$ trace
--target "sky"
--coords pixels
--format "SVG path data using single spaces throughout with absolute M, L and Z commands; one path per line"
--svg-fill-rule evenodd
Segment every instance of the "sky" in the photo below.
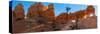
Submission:
M 57 16 L 62 13 L 66 12 L 66 7 L 70 7 L 71 9 L 70 8 L 69 12 L 75 12 L 81 10 L 83 10 L 87 8 L 87 5 L 74 4 L 71 4 L 67 3 L 69 4 L 61 3 L 53 3 L 54 5 L 54 10 L 55 16 Z M 25 14 L 27 14 L 28 10 L 29 7 L 35 3 L 36 2 L 31 1 L 33 2 L 29 1 L 13 1 L 12 4 L 12 9 L 13 11 L 15 7 L 20 3 L 23 5 L 25 12 Z M 46 2 L 42 2 L 42 4 L 45 6 L 47 6 L 51 3 Z M 94 6 L 95 8 L 97 7 L 95 6 Z

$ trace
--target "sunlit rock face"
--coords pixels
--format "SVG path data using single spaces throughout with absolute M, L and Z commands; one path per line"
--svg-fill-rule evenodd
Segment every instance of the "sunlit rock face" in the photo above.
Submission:
M 27 15 L 27 17 L 31 18 L 31 17 L 35 18 L 34 17 L 41 15 L 40 16 L 44 17 L 53 16 L 54 18 L 54 8 L 53 4 L 51 4 L 47 6 L 43 6 L 42 3 L 35 3 L 35 4 L 31 6 L 28 10 L 29 11 Z
M 29 12 L 27 14 L 27 18 L 35 19 L 35 20 L 39 22 L 39 21 L 43 22 L 46 21 L 44 22 L 49 21 L 53 21 L 55 17 L 54 12 L 54 8 L 53 4 L 51 4 L 47 6 L 45 6 L 41 3 L 35 3 L 35 4 L 31 6 L 28 10 Z
M 49 4 L 48 7 L 49 8 L 45 11 L 44 12 L 44 16 L 47 20 L 51 21 L 55 19 L 54 9 L 54 5 L 53 4 Z
M 85 20 L 88 16 L 89 17 L 95 16 L 95 10 L 93 6 L 91 5 L 87 6 L 87 7 L 84 12 L 85 15 L 84 16 Z
M 76 22 L 76 20 L 72 20 L 72 22 Z
M 95 14 L 90 14 L 89 17 L 91 17 Z
M 95 10 L 93 6 L 91 5 L 87 6 L 88 7 L 84 10 L 81 10 L 77 12 L 74 13 L 74 15 L 75 13 L 78 18 L 79 19 L 86 19 L 88 17 L 94 16 L 95 14 Z
M 93 6 L 91 5 L 89 5 L 86 10 L 87 10 L 87 12 L 89 15 L 89 17 L 95 16 L 95 10 Z
M 42 3 L 37 3 L 33 5 L 29 8 L 29 11 L 27 15 L 27 18 L 31 18 L 30 19 L 35 21 L 31 23 L 36 23 L 38 25 L 35 26 L 34 24 L 33 27 L 32 32 L 36 32 L 47 31 L 52 31 L 53 30 L 52 26 L 54 26 L 50 24 L 54 22 L 51 20 L 54 20 L 54 8 L 52 4 L 51 4 L 47 6 L 42 5 Z
M 93 6 L 92 5 L 88 5 L 90 6 L 87 6 L 86 11 L 87 14 L 91 14 L 91 13 L 95 14 L 95 10 Z
M 24 12 L 23 5 L 22 4 L 18 4 L 13 11 L 13 17 L 15 17 L 17 19 L 24 19 L 24 15 L 25 17 Z
M 40 3 L 36 3 L 32 5 L 31 5 L 29 9 L 27 10 L 29 11 L 27 15 L 28 18 L 35 18 L 39 16 L 44 16 L 42 15 L 43 11 L 43 5 Z
M 95 15 L 95 10 L 94 7 L 90 5 L 85 10 L 79 10 L 80 11 L 74 12 L 74 13 L 69 13 L 68 15 L 67 13 L 63 13 L 56 17 L 56 22 L 57 22 L 58 26 L 61 26 L 62 28 L 61 29 L 69 29 L 70 27 L 69 27 L 70 25 L 68 25 L 68 24 L 71 24 L 72 27 L 76 26 L 75 24 L 77 23 L 77 26 L 80 25 L 79 28 L 83 28 L 84 29 L 84 28 L 96 28 L 96 15 Z M 67 23 L 67 26 L 65 25 L 63 25 Z M 90 23 L 89 25 L 88 23 Z M 87 25 L 85 26 L 85 24 Z M 82 27 L 80 27 L 80 26 L 82 26 Z M 94 22 L 93 19 L 94 19 Z M 84 23 L 84 24 L 83 24 Z M 83 25 L 82 24 L 83 24 Z M 64 27 L 65 26 L 65 27 Z
M 49 8 L 46 6 L 45 6 L 43 7 L 43 11 L 45 11 Z

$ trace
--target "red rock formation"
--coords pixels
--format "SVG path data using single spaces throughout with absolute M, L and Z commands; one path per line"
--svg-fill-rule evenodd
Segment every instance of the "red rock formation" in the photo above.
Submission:
M 28 18 L 34 18 L 35 16 L 36 14 L 37 16 L 37 11 L 36 13 L 37 10 L 35 6 L 33 5 L 29 7 L 27 15 Z
M 95 10 L 93 6 L 91 5 L 89 5 L 85 10 L 81 10 L 74 13 L 72 13 L 77 15 L 75 16 L 79 19 L 83 19 L 90 16 L 92 13 L 94 15 L 95 14 Z
M 35 3 L 35 4 L 31 6 L 28 10 L 29 11 L 27 15 L 27 17 L 31 18 L 35 18 L 41 15 L 42 17 L 43 9 L 42 10 L 43 6 L 41 3 Z
M 13 33 L 14 33 L 27 32 L 25 30 L 27 29 L 26 25 L 27 27 L 27 23 L 25 21 L 24 17 L 25 17 L 24 13 L 24 9 L 22 4 L 18 4 L 15 8 L 12 13 L 13 13 L 12 17 L 13 17 L 12 23 L 12 27 Z
M 17 5 L 14 11 L 13 12 L 13 32 L 32 32 L 30 31 L 35 32 L 48 31 L 56 30 L 56 29 L 60 30 L 69 29 L 73 29 L 71 28 L 76 26 L 76 23 L 79 23 L 75 21 L 79 19 L 83 19 L 84 17 L 88 17 L 86 16 L 92 13 L 94 14 L 95 12 L 93 6 L 88 6 L 86 10 L 82 10 L 72 13 L 66 14 L 68 13 L 63 13 L 56 17 L 55 18 L 54 10 L 54 6 L 55 5 L 51 4 L 47 6 L 42 5 L 42 3 L 35 3 L 34 5 L 30 6 L 30 8 L 28 10 L 27 16 L 28 18 L 24 20 L 15 21 L 17 20 L 15 19 L 24 19 L 24 10 L 22 5 L 21 4 Z M 83 20 L 79 20 L 81 21 L 80 24 L 77 25 L 80 25 L 79 28 L 85 28 L 86 27 L 87 28 L 90 27 L 91 28 L 93 27 L 91 26 L 96 27 L 96 25 L 95 20 L 94 22 L 92 18 L 90 18 L 86 20 L 85 19 Z M 94 23 L 88 22 L 92 24 L 90 26 L 87 21 L 91 19 L 93 22 Z M 87 26 L 89 27 L 87 27 L 85 25 L 86 24 Z M 94 20 L 96 18 L 95 16 Z M 73 19 L 74 21 L 75 22 L 72 21 Z M 83 27 L 82 27 L 80 26 L 85 26 Z M 83 25 L 81 25 L 82 23 Z M 39 23 L 41 24 L 38 24 Z
M 65 13 L 58 16 L 57 15 L 57 20 L 61 19 L 59 20 L 64 19 L 68 18 L 67 19 L 69 20 L 72 19 L 76 19 L 76 17 L 79 19 L 85 18 L 83 17 L 86 16 L 87 14 L 87 16 L 91 14 L 91 13 L 94 14 L 95 12 L 95 10 L 93 6 L 89 5 L 86 9 L 87 10 L 82 10 L 72 13 L 71 12 L 68 16 L 66 12 L 66 15 Z
M 44 12 L 44 16 L 47 20 L 51 21 L 55 19 L 54 9 L 54 5 L 53 4 L 49 4 L 51 5 L 48 5 L 48 9 L 45 11 Z
M 56 21 L 57 23 L 56 24 L 59 28 L 60 26 L 63 27 L 63 26 L 66 26 L 64 24 L 66 24 L 67 26 L 69 26 L 68 24 L 72 23 L 72 22 L 68 22 L 72 20 L 76 20 L 74 24 L 76 24 L 76 21 L 77 21 L 77 24 L 80 19 L 80 21 L 83 21 L 83 20 L 86 21 L 87 20 L 90 20 L 86 18 L 90 18 L 89 16 L 90 16 L 90 14 L 95 14 L 94 7 L 90 5 L 90 6 L 87 7 L 86 10 L 81 10 L 73 13 L 70 13 L 71 14 L 63 13 L 56 17 Z M 89 25 L 89 24 L 87 25 L 88 27 L 87 28 L 91 27 L 90 28 L 93 28 L 96 27 L 96 21 L 93 22 L 94 24 L 93 24 L 93 27 L 92 24 Z M 83 28 L 85 28 L 86 26 L 84 26 L 85 24 L 87 24 L 87 22 L 86 23 L 84 22 L 84 25 L 81 25 L 81 26 L 84 26 Z M 83 22 L 81 22 L 82 24 Z M 80 25 L 79 23 L 78 25 Z M 91 22 L 88 22 L 91 23 Z M 95 15 L 94 15 L 95 16 Z M 78 20 L 78 21 L 77 20 Z M 67 23 L 67 24 L 66 23 Z M 75 25 L 74 26 L 75 26 Z
M 27 15 L 27 17 L 32 18 L 34 18 L 36 20 L 40 20 L 40 21 L 45 20 L 46 21 L 50 21 L 54 20 L 55 17 L 54 12 L 54 8 L 53 4 L 48 5 L 48 8 L 47 6 L 43 6 L 41 3 L 37 3 L 33 5 L 29 8 L 28 12 L 29 11 Z M 42 19 L 43 20 L 41 20 L 41 19 Z
M 95 14 L 95 10 L 93 6 L 91 5 L 89 5 L 86 9 L 86 13 L 88 14 L 92 13 Z
M 13 17 L 15 17 L 17 19 L 24 19 L 24 15 L 25 17 L 24 12 L 23 5 L 22 4 L 18 4 L 15 8 L 13 12 Z

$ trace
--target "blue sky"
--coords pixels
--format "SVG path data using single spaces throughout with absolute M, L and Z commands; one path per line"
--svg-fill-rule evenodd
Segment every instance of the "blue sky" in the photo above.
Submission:
M 70 7 L 71 9 L 70 8 L 69 12 L 73 12 L 86 9 L 87 7 L 87 5 L 83 5 L 75 4 L 70 4 L 58 3 L 53 3 L 54 5 L 55 10 L 54 11 L 56 16 L 57 16 L 62 13 L 66 12 L 66 7 Z M 16 6 L 20 3 L 24 6 L 25 14 L 28 12 L 28 8 L 36 2 L 23 1 L 13 1 L 12 4 L 12 9 L 16 8 L 14 7 Z M 51 3 L 46 2 L 42 2 L 42 4 L 45 6 L 47 6 Z M 96 6 L 95 7 L 96 9 Z

